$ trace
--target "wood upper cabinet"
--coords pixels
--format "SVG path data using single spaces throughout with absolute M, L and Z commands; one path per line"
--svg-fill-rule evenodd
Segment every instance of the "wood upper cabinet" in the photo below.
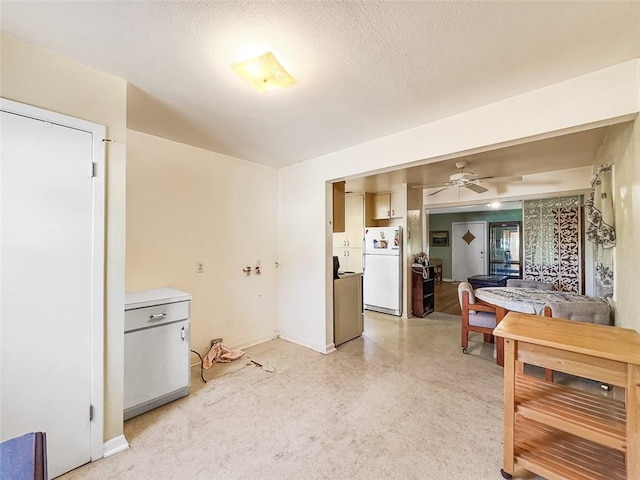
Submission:
M 383 219 L 398 218 L 403 218 L 403 201 L 401 192 L 393 192 L 389 193 L 385 193 L 373 195 L 372 199 L 373 201 L 374 219 L 377 220 Z
M 390 208 L 390 193 L 382 194 L 373 195 L 372 199 L 373 203 L 374 219 L 385 219 L 390 218 L 391 211 Z
M 390 200 L 391 218 L 402 218 L 404 215 L 404 204 L 402 196 L 402 192 L 391 192 L 390 196 Z
M 333 216 L 332 220 L 333 228 L 333 232 L 345 232 L 345 181 L 340 182 L 333 183 Z
M 364 219 L 364 194 L 348 195 L 345 200 L 345 239 L 347 243 L 343 246 L 362 248 L 363 241 Z
M 364 222 L 364 194 L 346 195 L 345 202 L 345 228 L 344 232 L 335 232 L 333 235 L 333 255 L 338 256 L 340 263 L 340 271 L 345 271 L 362 272 L 362 253 Z

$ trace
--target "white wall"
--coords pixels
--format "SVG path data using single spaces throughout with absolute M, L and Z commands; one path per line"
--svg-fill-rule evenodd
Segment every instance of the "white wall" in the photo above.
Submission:
M 324 352 L 332 342 L 326 327 L 332 320 L 328 291 L 332 272 L 329 252 L 331 244 L 329 203 L 325 186 L 326 181 L 369 172 L 395 168 L 426 159 L 433 161 L 462 152 L 470 153 L 584 129 L 588 126 L 615 123 L 616 119 L 627 118 L 640 110 L 639 71 L 640 61 L 634 60 L 419 127 L 288 167 L 279 170 L 279 246 L 283 267 L 280 273 L 280 328 L 282 336 Z
M 126 291 L 168 286 L 193 294 L 191 314 L 191 348 L 203 354 L 208 352 L 211 338 L 223 337 L 225 344 L 233 348 L 242 348 L 276 337 L 278 308 L 277 295 L 277 174 L 275 169 L 135 131 L 129 129 L 127 147 L 127 240 Z M 257 259 L 261 261 L 261 274 L 248 276 L 241 271 L 247 266 L 255 268 Z M 204 262 L 204 273 L 197 273 L 196 262 Z
M 0 95 L 9 99 L 105 125 L 107 129 L 107 136 L 115 141 L 107 145 L 107 192 L 105 324 L 105 399 L 104 440 L 113 439 L 123 433 L 123 376 L 124 282 L 125 194 L 126 82 L 119 78 L 90 68 L 61 56 L 34 47 L 12 37 L 3 34 L 1 38 L 2 48 L 1 52 L 2 64 L 0 82 Z
M 284 310 L 286 314 L 280 315 L 279 322 L 280 335 L 286 339 L 322 352 L 333 350 L 333 331 L 332 322 L 317 321 L 331 307 L 326 292 L 331 291 L 333 274 L 332 265 L 327 269 L 328 262 L 332 259 L 332 193 L 331 186 L 325 183 L 321 165 L 304 162 L 278 171 L 279 183 L 279 256 L 280 260 L 279 277 L 279 301 L 280 313 Z M 331 273 L 328 278 L 324 275 L 327 270 Z
M 602 164 L 614 164 L 614 195 L 617 244 L 615 248 L 614 287 L 615 321 L 618 326 L 635 329 L 640 332 L 640 318 L 635 297 L 640 273 L 640 120 L 631 123 L 627 123 L 610 127 L 594 164 L 595 169 Z

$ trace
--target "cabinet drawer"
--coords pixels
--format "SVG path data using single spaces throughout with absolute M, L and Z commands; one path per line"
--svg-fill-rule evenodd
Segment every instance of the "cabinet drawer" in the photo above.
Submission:
M 189 301 L 170 303 L 135 309 L 125 311 L 125 332 L 155 326 L 159 324 L 168 323 L 188 319 L 189 317 Z

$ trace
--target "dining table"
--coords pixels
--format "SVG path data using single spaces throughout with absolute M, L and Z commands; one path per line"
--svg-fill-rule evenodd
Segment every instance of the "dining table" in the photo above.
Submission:
M 474 296 L 478 301 L 496 307 L 496 327 L 509 311 L 544 316 L 544 308 L 548 303 L 559 302 L 602 302 L 603 300 L 590 297 L 572 292 L 545 290 L 533 288 L 511 287 L 485 287 L 474 290 Z M 496 340 L 496 363 L 504 367 L 504 340 L 498 336 Z

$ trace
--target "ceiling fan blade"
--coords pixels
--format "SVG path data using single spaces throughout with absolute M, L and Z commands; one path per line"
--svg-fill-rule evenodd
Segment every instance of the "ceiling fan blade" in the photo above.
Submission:
M 478 179 L 478 180 L 482 180 L 483 183 L 490 183 L 511 182 L 522 181 L 523 177 L 521 176 L 510 176 L 508 177 L 487 177 Z
M 448 187 L 449 186 L 445 186 L 445 187 L 435 191 L 428 194 L 427 196 L 431 196 L 436 194 L 447 189 Z
M 450 182 L 439 182 L 441 183 L 428 184 L 416 185 L 412 185 L 412 188 L 418 188 L 427 189 L 443 187 L 447 187 L 451 185 Z
M 465 183 L 464 187 L 473 191 L 477 193 L 483 193 L 487 191 L 488 191 L 488 189 L 474 183 Z

